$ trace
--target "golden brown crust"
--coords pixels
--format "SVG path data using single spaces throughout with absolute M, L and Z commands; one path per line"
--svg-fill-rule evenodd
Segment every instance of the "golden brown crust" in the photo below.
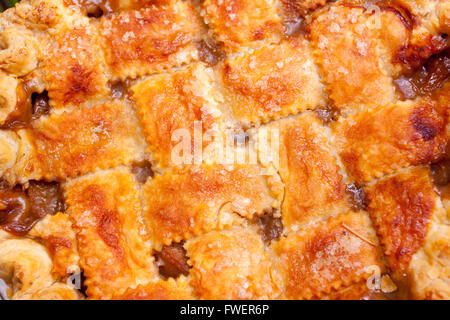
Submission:
M 441 108 L 432 103 L 425 101 L 412 102 L 408 101 L 395 104 L 358 114 L 340 121 L 334 128 L 336 145 L 342 161 L 353 178 L 358 181 L 368 181 L 392 172 L 400 168 L 415 165 L 425 164 L 438 160 L 443 154 L 448 138 L 446 128 L 448 121 Z
M 100 25 L 100 35 L 104 40 L 103 45 L 106 61 L 114 78 L 126 79 L 153 73 L 171 66 L 179 66 L 193 60 L 197 54 L 193 42 L 201 34 L 201 26 L 194 9 L 188 2 L 178 1 L 168 6 L 144 8 L 138 11 L 124 12 L 102 18 Z
M 33 71 L 37 67 L 39 55 L 39 51 L 36 40 L 30 31 L 16 24 L 6 24 L 6 26 L 2 26 L 0 33 L 0 37 L 2 44 L 2 50 L 0 50 L 0 69 L 14 76 L 24 76 Z
M 73 287 L 64 283 L 55 283 L 50 286 L 39 291 L 30 296 L 26 297 L 27 300 L 80 300 L 81 296 Z
M 4 131 L 0 131 L 0 174 L 2 175 L 8 170 L 12 168 L 16 162 L 19 150 L 19 143 L 18 136 L 13 132 Z
M 262 214 L 265 210 L 269 210 L 278 203 L 272 196 L 265 179 L 260 173 L 259 168 L 255 165 L 236 165 L 229 167 L 221 165 L 192 165 L 182 169 L 174 170 L 147 182 L 143 189 L 143 195 L 146 206 L 144 212 L 144 216 L 148 224 L 155 247 L 159 249 L 162 244 L 168 245 L 173 241 L 178 242 L 183 239 L 187 239 L 202 232 L 209 231 L 215 228 L 220 228 L 230 223 L 228 215 L 235 213 L 250 219 L 255 215 Z M 221 214 L 227 215 L 222 222 Z
M 96 28 L 89 25 L 88 21 L 80 19 L 76 26 L 65 26 L 57 29 L 53 35 L 49 38 L 46 44 L 43 66 L 44 77 L 50 100 L 52 106 L 56 108 L 66 107 L 67 105 L 82 106 L 88 101 L 99 99 L 107 93 L 107 89 L 106 85 L 107 81 L 105 74 L 103 56 L 98 54 L 100 49 Z
M 47 248 L 53 261 L 53 266 L 52 273 L 63 278 L 70 274 L 75 273 L 79 270 L 79 257 L 75 234 L 68 216 L 65 214 L 60 212 L 53 216 L 48 215 L 42 220 L 36 224 L 30 232 L 31 236 L 36 237 L 42 240 Z
M 448 166 L 450 130 L 449 33 L 450 0 L 335 1 L 315 0 L 23 0 L 0 15 L 0 281 L 0 298 L 6 283 L 8 299 L 381 299 L 387 298 L 450 299 L 450 190 Z
M 446 0 L 447 1 L 441 1 L 438 5 L 437 7 L 440 30 L 441 32 L 449 34 L 450 30 L 450 1 Z
M 285 186 L 285 194 L 283 204 L 283 221 L 285 225 L 290 226 L 304 223 L 316 218 L 321 218 L 348 210 L 345 194 L 345 187 L 336 160 L 328 143 L 328 138 L 324 129 L 317 118 L 312 114 L 305 114 L 286 120 L 281 120 L 270 125 L 270 129 L 279 129 L 280 153 L 279 173 Z
M 138 83 L 131 88 L 148 143 L 154 159 L 160 168 L 166 168 L 179 165 L 171 156 L 175 146 L 183 142 L 185 138 L 181 136 L 177 138 L 177 132 L 190 135 L 186 140 L 190 144 L 189 151 L 193 152 L 189 160 L 193 164 L 194 139 L 195 135 L 194 130 L 197 122 L 201 129 L 201 134 L 216 132 L 220 135 L 221 113 L 218 108 L 220 99 L 212 84 L 212 70 L 201 64 L 194 64 L 183 70 L 169 74 L 162 74 L 153 76 L 142 82 Z M 203 147 L 207 147 L 208 143 L 204 141 Z
M 0 125 L 3 125 L 5 121 L 8 117 L 15 109 L 18 99 L 20 98 L 18 94 L 18 87 L 20 87 L 20 83 L 17 78 L 7 74 L 3 72 L 0 72 L 0 116 Z
M 446 300 L 450 299 L 450 226 L 443 224 L 438 224 L 432 223 L 423 247 L 413 258 L 410 265 L 409 275 L 411 279 L 411 289 L 413 298 L 418 299 L 424 299 L 435 300 L 437 299 Z
M 128 288 L 147 283 L 155 277 L 156 272 L 151 255 L 151 250 L 141 216 L 142 211 L 138 188 L 132 175 L 126 169 L 116 169 L 109 171 L 103 171 L 70 181 L 65 186 L 68 211 L 77 235 L 78 246 L 81 259 L 80 264 L 86 278 L 87 293 L 89 297 L 95 299 L 110 298 L 114 295 L 121 294 Z
M 386 300 L 386 297 L 381 293 L 379 289 L 375 289 L 373 290 L 369 288 L 366 281 L 362 281 L 362 282 L 354 284 L 342 289 L 338 290 L 333 290 L 329 295 L 321 297 L 322 300 Z
M 397 270 L 403 273 L 407 270 L 412 257 L 423 244 L 427 234 L 433 215 L 436 210 L 438 197 L 431 182 L 430 172 L 425 168 L 417 167 L 379 181 L 367 188 L 367 194 L 369 202 L 368 209 L 380 236 L 380 240 L 384 248 L 384 252 L 389 262 L 390 269 Z
M 280 39 L 281 25 L 281 21 L 276 9 L 272 2 L 267 0 L 231 0 L 227 1 L 215 0 L 205 0 L 203 3 L 203 14 L 205 22 L 210 27 L 217 37 L 225 46 L 227 50 L 234 51 L 242 47 L 255 45 L 259 41 L 264 40 L 268 42 L 276 42 Z
M 99 0 L 63 0 L 67 6 L 76 6 L 82 9 L 83 13 L 90 15 L 94 17 L 99 14 L 108 14 L 114 12 L 118 12 L 128 10 L 137 10 L 143 8 L 149 7 L 155 5 L 159 6 L 169 4 L 175 0 Z M 100 8 L 101 12 L 98 11 Z
M 442 207 L 439 198 L 432 183 L 429 169 L 425 167 L 412 168 L 381 180 L 369 186 L 366 190 L 369 202 L 368 209 L 375 226 L 390 267 L 397 274 L 406 274 L 410 280 L 411 297 L 417 299 L 448 299 L 450 295 L 449 269 L 450 255 L 449 241 L 450 237 L 450 230 L 445 221 L 445 211 Z
M 53 268 L 52 261 L 44 246 L 30 239 L 17 239 L 13 237 L 5 237 L 0 234 L 0 269 L 2 272 L 2 276 L 11 279 L 11 290 L 9 298 L 17 300 L 23 299 L 27 300 L 32 299 L 45 299 L 51 297 L 59 300 L 63 299 L 76 300 L 79 296 L 73 287 L 54 280 L 51 273 Z
M 196 294 L 203 299 L 274 299 L 280 296 L 280 278 L 269 259 L 268 255 L 264 251 L 263 244 L 260 237 L 256 233 L 240 228 L 235 228 L 225 231 L 214 231 L 191 240 L 185 244 L 192 267 L 191 273 L 193 278 L 191 282 Z
M 372 268 L 377 267 L 381 272 L 383 267 L 381 262 L 375 233 L 372 229 L 369 218 L 363 213 L 350 212 L 336 218 L 332 218 L 325 222 L 321 222 L 315 226 L 311 226 L 306 229 L 292 233 L 275 244 L 274 249 L 279 258 L 279 264 L 285 280 L 286 290 L 285 294 L 288 299 L 308 299 L 321 297 L 325 294 L 330 294 L 332 289 L 338 290 L 367 279 L 373 274 Z
M 54 113 L 48 117 L 43 117 L 33 123 L 31 128 L 17 132 L 21 139 L 21 157 L 17 160 L 16 164 L 9 172 L 21 182 L 31 180 L 44 178 L 48 179 L 74 177 L 100 168 L 104 169 L 122 164 L 127 164 L 134 160 L 142 159 L 145 146 L 140 130 L 137 126 L 137 120 L 132 110 L 125 103 L 113 102 L 84 109 Z
M 349 111 L 367 106 L 384 105 L 394 100 L 394 87 L 382 61 L 378 47 L 378 43 L 372 33 L 363 8 L 340 5 L 334 5 L 314 19 L 309 27 L 311 38 L 324 80 L 328 87 L 330 98 L 338 109 Z
M 9 12 L 13 13 L 11 20 L 24 25 L 28 28 L 34 30 L 44 30 L 70 23 L 73 13 L 66 9 L 62 0 L 29 0 L 27 1 L 21 1 L 17 3 L 14 10 L 9 10 Z M 8 12 L 7 10 L 4 14 Z
M 194 297 L 191 292 L 192 290 L 189 286 L 185 278 L 175 281 L 174 279 L 170 278 L 164 281 L 160 280 L 160 281 L 143 286 L 141 285 L 134 289 L 129 289 L 122 295 L 113 297 L 114 300 L 192 300 Z
M 224 91 L 225 100 L 231 107 L 234 117 L 247 125 L 267 121 L 310 109 L 314 109 L 320 104 L 324 105 L 322 90 L 322 86 L 307 43 L 304 39 L 285 41 L 278 45 L 271 45 L 225 61 L 220 68 L 221 80 Z

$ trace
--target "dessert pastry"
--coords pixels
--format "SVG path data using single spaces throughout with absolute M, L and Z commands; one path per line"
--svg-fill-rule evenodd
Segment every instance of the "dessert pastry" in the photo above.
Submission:
M 450 299 L 450 0 L 23 0 L 0 14 L 0 298 L 5 299 Z

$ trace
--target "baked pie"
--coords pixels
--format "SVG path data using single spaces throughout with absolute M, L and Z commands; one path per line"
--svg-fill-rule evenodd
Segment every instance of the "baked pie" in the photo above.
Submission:
M 24 0 L 0 14 L 0 298 L 5 299 L 450 299 L 450 0 Z

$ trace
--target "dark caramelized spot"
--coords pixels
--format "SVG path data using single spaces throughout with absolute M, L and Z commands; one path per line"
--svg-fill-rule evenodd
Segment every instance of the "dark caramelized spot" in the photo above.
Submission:
M 6 129 L 15 130 L 25 128 L 31 120 L 32 112 L 31 93 L 31 89 L 27 84 L 22 82 L 17 86 L 16 91 L 17 99 L 15 108 L 9 115 L 5 122 L 0 128 L 1 129 Z
M 16 106 L 13 112 L 8 117 L 4 124 L 0 128 L 1 129 L 17 130 L 29 127 L 30 123 L 35 120 L 44 115 L 48 115 L 50 111 L 49 99 L 47 91 L 40 93 L 34 92 L 35 88 L 31 84 L 25 83 L 20 83 L 16 90 L 17 98 Z
M 34 215 L 27 197 L 21 189 L 16 187 L 12 189 L 0 189 L 0 227 L 6 231 L 18 236 L 26 235 L 33 226 L 39 219 L 39 217 Z
M 33 93 L 31 99 L 32 97 L 32 120 L 36 119 L 42 116 L 47 115 L 50 113 L 50 109 L 51 109 L 49 102 L 48 92 L 46 91 L 45 91 L 41 93 Z
M 351 185 L 347 185 L 346 190 L 351 209 L 356 210 L 354 211 L 364 210 L 367 208 L 366 197 L 365 193 L 362 187 L 360 187 L 355 184 L 349 184 Z
M 284 8 L 283 30 L 283 34 L 287 37 L 296 37 L 304 33 L 305 25 L 304 18 L 308 12 L 308 8 L 300 1 L 286 0 L 282 0 L 283 10 Z
M 140 183 L 145 183 L 148 177 L 153 177 L 154 175 L 151 164 L 149 161 L 141 161 L 143 162 L 133 163 L 133 164 L 131 168 L 132 173 L 136 175 L 136 180 Z
M 12 188 L 8 186 L 4 183 L 0 184 L 0 225 L 4 230 L 16 235 L 21 236 L 26 235 L 37 222 L 48 214 L 54 214 L 60 211 L 65 211 L 65 207 L 62 198 L 60 189 L 57 183 L 40 182 L 32 181 L 28 189 L 24 190 L 19 186 Z
M 422 139 L 426 141 L 430 141 L 434 139 L 440 132 L 443 128 L 442 120 L 440 119 L 439 115 L 434 112 L 434 110 L 425 108 L 416 108 L 413 112 L 411 116 L 411 120 L 413 124 L 414 129 L 421 135 Z
M 111 94 L 114 99 L 124 99 L 128 98 L 128 93 L 129 95 L 128 89 L 130 84 L 128 79 L 124 81 L 109 82 L 108 84 L 111 91 Z
M 393 58 L 393 63 L 399 63 L 411 73 L 415 71 L 424 65 L 432 56 L 437 55 L 445 51 L 450 45 L 450 40 L 446 37 L 442 37 L 436 36 L 432 37 L 430 36 L 418 44 L 408 44 L 400 48 L 395 54 Z
M 104 14 L 103 10 L 99 7 L 94 7 L 87 12 L 87 16 L 90 18 L 99 18 L 103 16 Z
M 200 60 L 212 66 L 216 65 L 220 61 L 224 60 L 225 56 L 225 54 L 220 44 L 212 40 L 208 39 L 204 40 L 201 40 L 197 45 L 197 47 L 199 51 L 199 56 Z
M 315 109 L 315 112 L 320 119 L 321 119 L 324 124 L 328 124 L 338 119 L 340 114 L 338 109 L 337 109 L 330 105 L 325 105 L 327 106 L 321 106 Z
M 59 212 L 65 212 L 65 205 L 63 199 L 62 194 L 59 183 L 53 182 L 35 181 L 31 181 L 27 192 L 31 206 L 32 211 L 41 218 L 45 217 L 47 215 L 53 215 Z
M 120 99 L 124 97 L 126 93 L 127 89 L 126 88 L 122 82 L 119 82 L 111 85 L 112 97 L 116 99 Z
M 108 14 L 118 10 L 119 4 L 117 0 L 64 0 L 69 4 L 74 4 L 82 8 L 89 17 L 95 18 L 99 18 L 105 14 Z
M 283 230 L 283 224 L 281 218 L 276 218 L 271 214 L 265 214 L 264 216 L 260 217 L 258 217 L 258 222 L 259 222 L 262 239 L 266 244 L 270 243 L 273 240 L 277 240 L 281 237 Z
M 434 183 L 438 186 L 445 186 L 449 184 L 450 182 L 450 159 L 446 159 L 439 162 L 440 163 L 432 164 L 431 166 L 431 170 Z
M 51 235 L 45 237 L 46 246 L 49 252 L 51 257 L 55 257 L 58 253 L 61 248 L 65 248 L 69 249 L 72 248 L 72 242 L 69 238 L 62 236 L 55 236 Z
M 441 53 L 430 57 L 430 59 L 422 66 L 410 75 L 404 75 L 394 81 L 399 91 L 402 95 L 404 99 L 412 99 L 418 96 L 428 95 L 443 85 L 450 77 L 450 48 Z
M 4 189 L 8 189 L 9 187 L 9 183 L 4 179 L 0 177 L 0 190 Z
M 394 283 L 396 284 L 397 288 L 398 289 L 391 293 L 383 293 L 383 294 L 387 299 L 392 300 L 409 300 L 413 299 L 413 295 L 411 291 L 412 286 L 412 282 L 410 278 L 407 274 L 403 274 L 399 272 L 390 272 L 390 276 Z
M 166 278 L 171 277 L 176 278 L 182 275 L 188 275 L 190 267 L 187 262 L 186 252 L 184 248 L 182 243 L 175 243 L 170 246 L 164 246 L 161 251 L 156 253 L 155 256 L 157 263 L 159 266 L 159 271 L 162 276 Z

